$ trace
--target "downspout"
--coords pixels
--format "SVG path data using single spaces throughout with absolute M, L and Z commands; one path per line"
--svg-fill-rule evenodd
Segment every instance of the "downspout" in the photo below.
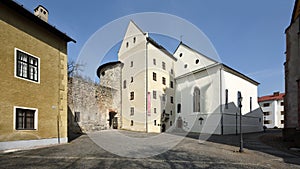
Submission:
M 222 99 L 222 90 L 223 92 L 222 87 L 222 65 L 220 68 L 220 106 L 221 120 L 221 135 L 225 134 L 224 133 L 223 124 L 223 114 Z
M 147 39 L 146 40 L 146 52 L 145 50 L 146 54 L 145 52 L 146 56 L 146 112 L 145 116 L 146 115 L 145 119 L 146 121 L 145 120 L 146 133 L 148 133 L 148 43 L 149 43 Z

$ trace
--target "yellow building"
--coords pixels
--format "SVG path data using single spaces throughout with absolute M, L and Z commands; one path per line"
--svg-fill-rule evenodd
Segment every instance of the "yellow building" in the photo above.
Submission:
M 48 17 L 48 12 L 43 6 L 39 6 L 35 9 L 34 14 L 13 1 L 9 0 L 0 0 L 0 39 L 1 43 L 0 52 L 0 114 L 0 150 L 51 144 L 68 142 L 67 129 L 67 43 L 74 40 L 47 23 Z

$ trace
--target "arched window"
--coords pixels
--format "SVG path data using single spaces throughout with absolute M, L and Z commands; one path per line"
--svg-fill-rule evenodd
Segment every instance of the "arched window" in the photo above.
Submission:
M 196 87 L 195 89 L 194 87 L 193 98 L 193 112 L 200 112 L 200 89 Z

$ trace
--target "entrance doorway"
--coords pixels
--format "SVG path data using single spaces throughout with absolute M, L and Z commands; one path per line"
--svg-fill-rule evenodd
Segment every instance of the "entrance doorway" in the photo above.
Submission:
M 109 124 L 109 128 L 117 129 L 118 127 L 118 121 L 117 117 L 114 116 L 118 113 L 114 112 L 109 112 L 109 120 L 108 118 Z
M 181 117 L 178 117 L 177 122 L 177 128 L 182 128 L 182 124 L 183 122 Z

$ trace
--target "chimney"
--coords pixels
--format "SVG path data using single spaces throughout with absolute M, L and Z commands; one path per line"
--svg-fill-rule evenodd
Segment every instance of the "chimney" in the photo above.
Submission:
M 279 96 L 280 92 L 275 92 L 274 91 L 273 96 Z
M 48 13 L 49 13 L 47 9 L 41 5 L 40 5 L 34 9 L 34 15 L 38 17 L 43 20 L 43 21 L 48 22 Z

